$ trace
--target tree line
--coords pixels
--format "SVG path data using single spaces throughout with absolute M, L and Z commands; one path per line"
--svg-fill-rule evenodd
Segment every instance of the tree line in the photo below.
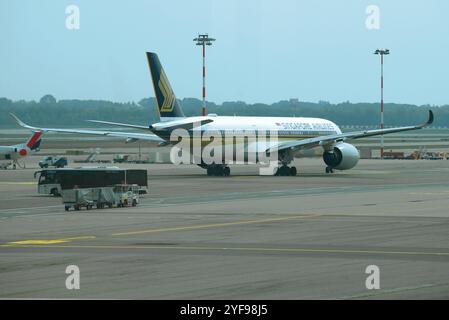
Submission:
M 80 127 L 96 127 L 100 125 L 84 121 L 88 119 L 147 125 L 158 121 L 158 115 L 154 98 L 146 98 L 136 102 L 121 103 L 102 100 L 57 100 L 51 95 L 46 95 L 38 101 L 27 101 L 23 100 L 15 101 L 5 98 L 0 98 L 0 128 L 13 128 L 18 126 L 8 114 L 13 113 L 26 122 L 32 125 L 41 126 Z M 284 100 L 271 104 L 258 103 L 250 104 L 240 101 L 225 102 L 218 104 L 211 102 L 206 103 L 208 113 L 214 113 L 224 116 L 256 116 L 315 117 L 328 119 L 342 126 L 354 126 L 377 127 L 380 121 L 379 103 L 352 103 L 348 101 L 343 103 L 333 104 L 323 101 L 316 103 L 299 101 L 295 99 Z M 434 127 L 449 127 L 449 105 L 438 106 L 385 103 L 385 126 L 401 126 L 417 124 L 425 120 L 427 115 L 426 110 L 430 109 L 434 111 L 435 116 Z M 201 115 L 201 100 L 193 98 L 185 98 L 180 101 L 186 116 Z

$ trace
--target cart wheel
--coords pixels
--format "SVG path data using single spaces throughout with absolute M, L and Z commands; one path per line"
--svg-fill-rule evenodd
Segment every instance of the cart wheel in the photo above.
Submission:
M 70 206 L 69 208 L 69 206 L 65 206 L 65 211 L 69 211 Z

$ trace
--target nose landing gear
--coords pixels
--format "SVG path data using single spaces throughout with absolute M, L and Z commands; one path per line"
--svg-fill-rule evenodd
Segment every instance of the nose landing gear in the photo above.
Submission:
M 288 164 L 289 164 L 293 161 L 294 157 L 293 156 L 293 151 L 289 150 L 284 150 L 279 153 L 279 162 L 282 166 L 278 167 L 274 173 L 275 176 L 296 176 L 297 172 L 297 170 L 295 166 L 289 167 Z
M 296 167 L 288 167 L 287 165 L 283 165 L 277 169 L 275 173 L 275 176 L 296 176 L 297 172 L 297 171 Z
M 224 165 L 210 165 L 208 166 L 207 167 L 207 175 L 210 176 L 229 176 L 230 174 L 230 169 L 228 166 Z

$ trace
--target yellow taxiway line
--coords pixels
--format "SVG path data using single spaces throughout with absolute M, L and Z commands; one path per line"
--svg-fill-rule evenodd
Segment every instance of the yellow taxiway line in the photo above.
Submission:
M 264 219 L 241 221 L 227 222 L 221 223 L 209 224 L 188 226 L 172 227 L 155 229 L 151 229 L 135 231 L 115 233 L 110 236 L 121 236 L 141 234 L 152 233 L 166 232 L 177 231 L 182 231 L 202 229 L 217 228 L 230 226 L 243 225 L 255 224 L 264 223 L 286 221 L 290 220 L 312 218 L 322 216 L 318 214 L 312 215 L 304 215 L 294 216 L 275 218 Z
M 399 251 L 359 249 L 307 248 L 286 248 L 264 247 L 224 247 L 202 246 L 184 246 L 144 245 L 140 246 L 132 245 L 75 245 L 61 244 L 76 240 L 83 240 L 98 239 L 94 236 L 81 236 L 68 238 L 39 240 L 41 239 L 16 241 L 1 245 L 0 247 L 19 248 L 61 248 L 84 249 L 120 249 L 169 250 L 211 251 L 227 251 L 279 253 L 315 253 L 338 254 L 360 254 L 377 255 L 381 254 L 388 255 L 413 256 L 449 256 L 449 252 L 404 251 Z M 230 222 L 185 226 L 172 227 L 123 232 L 110 234 L 109 236 L 123 236 L 141 234 L 167 232 L 185 231 L 226 227 L 231 226 L 256 224 L 312 218 L 323 216 L 320 214 L 310 214 L 308 215 L 297 215 L 293 216 Z
M 186 231 L 202 229 L 218 228 L 223 227 L 241 225 L 257 224 L 264 223 L 285 221 L 297 219 L 313 218 L 321 215 L 315 214 L 317 215 L 301 215 L 275 218 L 229 222 L 221 223 L 186 226 L 172 227 L 153 229 L 114 233 L 109 236 L 123 236 L 140 234 L 155 233 L 167 232 Z M 0 245 L 0 247 L 32 245 L 47 245 L 65 243 L 76 240 L 85 240 L 96 239 L 96 236 L 80 236 L 76 237 L 55 239 L 35 239 L 15 241 Z
M 198 251 L 234 251 L 280 253 L 316 253 L 339 254 L 373 254 L 377 255 L 381 254 L 388 255 L 419 256 L 449 256 L 449 252 L 436 252 L 414 251 L 399 251 L 377 250 L 358 250 L 336 249 L 320 248 L 322 249 L 300 248 L 248 247 L 225 247 L 191 246 L 165 246 L 161 245 L 141 246 L 129 245 L 131 246 L 119 245 L 18 245 L 16 246 L 9 246 L 7 247 L 24 248 L 60 248 L 83 249 L 122 249 L 126 250 L 130 249 L 143 250 L 141 249 L 150 250 L 175 250 Z

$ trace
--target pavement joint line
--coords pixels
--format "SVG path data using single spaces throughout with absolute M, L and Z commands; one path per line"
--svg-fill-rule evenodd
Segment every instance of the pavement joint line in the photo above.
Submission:
M 449 192 L 449 191 L 442 191 L 440 192 L 409 192 L 409 195 L 443 195 L 447 196 Z
M 402 287 L 400 287 L 389 289 L 374 290 L 378 292 L 367 292 L 369 293 L 364 292 L 359 294 L 349 296 L 345 296 L 337 298 L 337 299 L 342 300 L 357 299 L 361 299 L 371 297 L 386 295 L 404 292 L 407 291 L 419 290 L 422 289 L 442 286 L 446 286 L 449 284 L 447 283 L 442 283 L 438 284 L 426 284 L 414 286 Z
M 314 214 L 310 215 L 305 215 L 285 217 L 254 220 L 240 221 L 229 222 L 209 224 L 188 226 L 172 227 L 153 229 L 142 230 L 125 232 L 115 233 L 111 234 L 111 236 L 121 236 L 141 234 L 150 233 L 154 233 L 176 231 L 181 231 L 202 229 L 215 228 L 230 226 L 241 225 L 264 223 L 293 220 L 296 219 L 301 219 L 312 218 L 322 216 L 321 214 Z
M 14 211 L 29 210 L 43 209 L 56 208 L 62 208 L 63 210 L 63 206 L 59 205 L 51 205 L 51 206 L 33 207 L 14 208 L 5 209 L 1 209 L 0 212 L 1 213 L 15 213 L 10 211 Z
M 206 251 L 210 250 L 231 251 L 243 251 L 247 252 L 251 251 L 258 252 L 268 252 L 279 253 L 283 252 L 292 253 L 326 253 L 333 254 L 337 253 L 342 254 L 377 254 L 415 256 L 449 256 L 449 252 L 436 252 L 414 251 L 399 251 L 377 250 L 356 250 L 334 249 L 328 249 L 324 248 L 320 249 L 296 248 L 275 248 L 253 247 L 224 247 L 178 246 L 159 246 L 155 245 L 149 246 L 136 246 L 92 245 L 10 245 L 4 246 L 1 247 L 26 248 L 51 248 L 86 249 L 137 249 L 156 250 L 160 249 L 177 250 L 191 250 Z

